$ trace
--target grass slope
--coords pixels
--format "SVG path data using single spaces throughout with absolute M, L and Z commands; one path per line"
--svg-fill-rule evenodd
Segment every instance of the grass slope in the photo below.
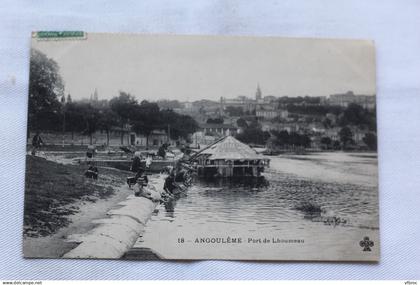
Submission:
M 59 164 L 39 157 L 27 156 L 26 161 L 25 209 L 24 210 L 24 235 L 33 237 L 49 235 L 56 232 L 60 228 L 66 226 L 70 223 L 69 215 L 73 214 L 78 211 L 77 206 L 71 205 L 75 202 L 80 201 L 85 201 L 94 202 L 98 199 L 104 199 L 114 194 L 115 188 L 124 184 L 126 175 L 123 171 L 108 169 L 99 169 L 99 177 L 98 181 L 93 181 L 84 177 L 85 168 L 81 166 Z

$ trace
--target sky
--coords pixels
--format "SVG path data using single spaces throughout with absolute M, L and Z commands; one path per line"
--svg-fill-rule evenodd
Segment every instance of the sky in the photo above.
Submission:
M 64 81 L 66 94 L 71 94 L 73 99 L 89 98 L 96 88 L 100 99 L 110 99 L 118 95 L 121 90 L 133 95 L 139 100 L 155 101 L 161 99 L 188 101 L 207 99 L 218 101 L 220 97 L 233 98 L 239 95 L 254 97 L 258 83 L 263 95 L 286 96 L 327 96 L 331 94 L 344 93 L 350 90 L 357 94 L 376 94 L 375 53 L 373 41 L 357 40 L 308 39 L 265 37 L 198 36 L 111 34 L 88 33 L 86 39 L 50 41 L 32 39 L 32 47 L 44 53 L 58 63 L 61 75 Z

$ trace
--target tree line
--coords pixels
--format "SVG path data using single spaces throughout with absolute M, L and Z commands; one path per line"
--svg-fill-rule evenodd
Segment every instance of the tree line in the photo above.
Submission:
M 263 131 L 260 123 L 256 120 L 248 122 L 243 118 L 239 118 L 237 121 L 237 125 L 243 130 L 235 136 L 235 137 L 244 143 L 258 145 L 269 145 L 275 148 L 281 148 L 300 147 L 307 148 L 311 146 L 311 138 L 309 134 L 283 130 L 279 131 L 273 130 L 267 131 Z M 349 126 L 343 126 L 338 133 L 338 140 L 334 140 L 327 136 L 320 136 L 320 143 L 322 148 L 328 150 L 333 150 L 341 149 L 348 150 L 357 148 L 356 144 L 353 138 L 354 134 Z M 366 146 L 370 150 L 377 150 L 377 137 L 375 132 L 368 131 L 362 139 Z
M 236 138 L 241 141 L 248 144 L 260 145 L 262 146 L 268 143 L 272 146 L 277 147 L 285 147 L 292 146 L 305 147 L 305 148 L 310 146 L 311 141 L 310 137 L 306 134 L 301 134 L 294 132 L 290 132 L 290 134 L 287 130 L 279 131 L 274 130 L 268 131 L 263 131 L 260 124 L 256 121 L 251 122 L 248 126 L 245 120 L 239 119 L 238 125 L 240 124 L 242 127 L 242 132 L 237 134 Z
M 65 98 L 64 89 L 64 84 L 59 72 L 59 67 L 56 62 L 33 48 L 31 52 L 28 115 L 28 131 L 46 131 L 79 133 L 90 136 L 92 142 L 92 135 L 97 131 L 103 131 L 107 133 L 109 143 L 109 134 L 114 129 L 122 131 L 128 129 L 146 136 L 147 144 L 149 137 L 153 130 L 170 130 L 170 138 L 175 140 L 181 138 L 188 139 L 190 134 L 198 129 L 198 123 L 190 116 L 178 114 L 169 109 L 161 109 L 157 103 L 145 101 L 138 102 L 136 98 L 130 94 L 122 91 L 115 97 L 110 100 L 104 100 L 97 102 L 93 102 L 85 100 L 73 101 L 70 94 Z

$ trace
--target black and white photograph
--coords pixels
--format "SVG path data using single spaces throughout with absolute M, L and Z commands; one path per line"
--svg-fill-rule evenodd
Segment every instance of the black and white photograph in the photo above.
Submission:
M 33 32 L 31 40 L 28 105 L 23 242 L 24 258 L 78 258 L 138 260 L 206 260 L 211 259 L 269 261 L 338 261 L 379 262 L 380 256 L 376 103 L 376 64 L 374 42 L 368 40 L 320 39 L 234 36 L 154 35 L 71 32 Z

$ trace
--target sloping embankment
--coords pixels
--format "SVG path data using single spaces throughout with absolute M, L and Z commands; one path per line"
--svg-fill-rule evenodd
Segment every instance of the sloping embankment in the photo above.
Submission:
M 146 224 L 159 202 L 153 202 L 149 199 L 142 197 L 136 197 L 132 194 L 128 199 L 120 203 L 121 208 L 110 210 L 107 214 L 109 218 L 93 221 L 99 225 L 86 234 L 69 237 L 69 241 L 81 243 L 76 247 L 62 256 L 65 258 L 105 258 L 109 259 L 120 258 L 134 245 L 139 236 L 143 231 Z M 149 184 L 149 188 L 154 188 L 152 195 L 158 199 L 163 188 L 164 179 L 161 175 L 150 180 Z
M 26 175 L 25 198 L 24 221 L 24 232 L 25 236 L 34 237 L 46 236 L 55 233 L 61 228 L 68 226 L 71 223 L 70 216 L 78 212 L 78 208 L 74 206 L 74 202 L 81 201 L 90 202 L 94 203 L 99 200 L 106 199 L 114 195 L 117 188 L 125 184 L 125 179 L 128 173 L 115 169 L 100 169 L 98 181 L 93 181 L 84 177 L 85 167 L 70 165 L 65 165 L 47 160 L 43 158 L 31 156 L 27 156 L 26 161 Z

